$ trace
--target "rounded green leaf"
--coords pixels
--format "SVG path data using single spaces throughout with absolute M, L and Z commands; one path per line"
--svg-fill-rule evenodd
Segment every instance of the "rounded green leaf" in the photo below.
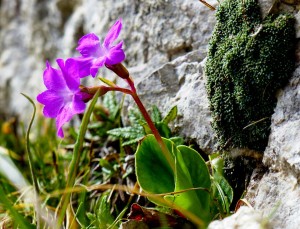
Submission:
M 175 197 L 175 203 L 180 206 L 193 213 L 200 218 L 205 222 L 208 222 L 210 219 L 210 193 L 211 181 L 210 176 L 207 165 L 203 159 L 198 152 L 186 146 L 181 145 L 177 147 L 176 156 L 176 180 L 175 191 L 177 191 L 195 188 L 200 188 L 197 190 L 193 190 L 181 193 Z
M 136 171 L 137 179 L 142 189 L 147 192 L 153 194 L 160 194 L 164 193 L 173 192 L 175 187 L 175 182 L 174 173 L 171 167 L 165 157 L 162 151 L 160 146 L 153 135 L 148 135 L 141 143 L 138 147 L 136 154 Z M 174 157 L 172 152 L 173 144 L 170 140 L 163 139 L 164 142 L 169 150 L 170 155 L 171 153 L 171 158 L 175 158 Z M 174 168 L 175 166 L 175 159 L 174 161 Z

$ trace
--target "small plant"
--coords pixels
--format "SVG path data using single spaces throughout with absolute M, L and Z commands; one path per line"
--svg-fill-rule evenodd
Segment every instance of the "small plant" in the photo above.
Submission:
M 127 140 L 122 143 L 122 146 L 130 145 L 135 144 L 142 140 L 147 134 L 152 134 L 151 130 L 147 124 L 147 123 L 141 114 L 137 109 L 131 109 L 128 115 L 131 126 L 112 129 L 106 132 L 110 135 Z M 171 131 L 168 126 L 169 122 L 173 121 L 177 116 L 177 106 L 173 107 L 163 119 L 161 113 L 156 106 L 152 106 L 151 118 L 160 135 L 163 137 L 168 138 L 178 143 L 183 144 L 184 140 L 179 137 L 171 137 Z

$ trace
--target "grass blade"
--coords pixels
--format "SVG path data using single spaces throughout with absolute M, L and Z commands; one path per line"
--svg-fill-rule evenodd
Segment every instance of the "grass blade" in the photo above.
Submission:
M 8 210 L 13 220 L 15 225 L 19 225 L 19 228 L 30 229 L 34 228 L 34 226 L 29 223 L 13 206 L 13 205 L 7 197 L 4 191 L 2 186 L 0 189 L 0 202 L 3 204 L 4 208 Z
M 30 150 L 30 141 L 29 136 L 32 125 L 35 117 L 36 111 L 36 107 L 32 99 L 28 96 L 22 93 L 21 94 L 32 104 L 33 108 L 33 112 L 32 117 L 29 124 L 26 134 L 26 149 L 28 156 L 29 165 L 31 174 L 34 187 L 38 195 L 39 191 L 39 189 L 37 179 L 33 170 L 34 170 L 32 165 L 33 161 L 33 156 Z

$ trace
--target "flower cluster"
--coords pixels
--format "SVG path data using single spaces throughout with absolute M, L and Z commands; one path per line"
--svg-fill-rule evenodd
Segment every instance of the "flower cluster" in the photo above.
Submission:
M 95 34 L 91 33 L 84 36 L 79 40 L 76 50 L 82 55 L 78 57 L 73 57 L 66 60 L 58 59 L 56 61 L 60 69 L 55 69 L 46 61 L 46 68 L 43 75 L 43 79 L 47 90 L 38 95 L 37 98 L 38 102 L 44 105 L 43 113 L 45 117 L 56 118 L 57 135 L 62 138 L 64 137 L 62 126 L 72 118 L 76 114 L 84 113 L 86 106 L 85 102 L 91 99 L 91 95 L 80 86 L 80 79 L 89 75 L 93 77 L 97 76 L 98 69 L 106 65 L 110 69 L 122 62 L 125 58 L 125 54 L 122 48 L 122 41 L 116 45 L 113 45 L 114 41 L 117 39 L 122 28 L 122 23 L 119 19 L 110 29 L 102 44 L 101 44 L 99 39 Z

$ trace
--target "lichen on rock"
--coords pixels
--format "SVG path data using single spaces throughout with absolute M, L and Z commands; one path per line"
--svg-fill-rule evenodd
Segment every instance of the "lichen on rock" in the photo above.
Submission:
M 264 150 L 267 144 L 270 128 L 271 116 L 274 110 L 276 103 L 276 99 L 275 94 L 278 89 L 283 87 L 292 74 L 294 67 L 295 32 L 294 23 L 294 16 L 287 14 L 268 15 L 263 21 L 260 15 L 260 9 L 256 0 L 223 0 L 216 13 L 217 21 L 210 43 L 209 51 L 205 69 L 207 77 L 207 90 L 211 108 L 213 119 L 212 125 L 218 138 L 221 147 L 227 146 L 244 147 L 260 151 Z

